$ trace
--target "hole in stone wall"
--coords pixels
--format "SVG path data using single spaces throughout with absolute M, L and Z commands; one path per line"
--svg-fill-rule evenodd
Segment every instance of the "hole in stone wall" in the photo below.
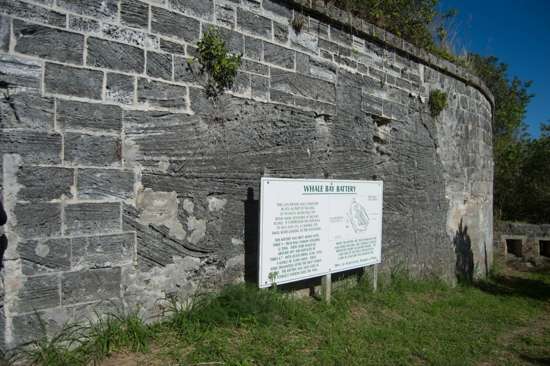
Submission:
M 520 239 L 506 239 L 506 244 L 507 254 L 509 255 L 513 255 L 517 257 L 522 257 L 522 249 L 523 241 Z
M 539 243 L 540 253 L 539 251 L 541 257 L 542 256 L 550 258 L 550 240 L 540 240 Z

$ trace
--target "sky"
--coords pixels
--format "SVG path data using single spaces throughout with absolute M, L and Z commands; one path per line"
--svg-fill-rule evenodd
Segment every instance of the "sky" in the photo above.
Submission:
M 531 100 L 525 120 L 528 126 L 528 132 L 534 137 L 538 137 L 540 133 L 540 123 L 550 121 L 550 0 L 440 0 L 441 9 L 458 9 L 458 15 L 451 25 L 451 33 L 457 33 L 455 42 L 458 47 L 458 51 L 465 49 L 485 56 L 494 55 L 501 61 L 509 65 L 508 73 L 510 77 L 515 76 L 524 81 L 532 80 L 533 84 L 528 90 L 536 96 Z

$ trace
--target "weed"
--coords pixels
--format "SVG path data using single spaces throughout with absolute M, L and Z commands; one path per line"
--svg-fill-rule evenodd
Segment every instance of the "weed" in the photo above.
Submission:
M 232 88 L 238 69 L 241 64 L 241 59 L 242 55 L 234 55 L 230 54 L 226 47 L 225 43 L 220 34 L 215 28 L 209 27 L 201 39 L 197 44 L 197 51 L 198 55 L 195 59 L 200 65 L 199 74 L 208 76 L 205 87 L 207 98 L 216 99 L 227 89 Z M 190 64 L 191 71 L 193 65 Z
M 302 13 L 296 12 L 291 22 L 292 27 L 296 33 L 297 34 L 301 33 L 306 21 L 306 18 Z
M 428 103 L 429 105 L 431 116 L 435 118 L 447 107 L 447 94 L 440 90 L 433 90 L 430 94 Z

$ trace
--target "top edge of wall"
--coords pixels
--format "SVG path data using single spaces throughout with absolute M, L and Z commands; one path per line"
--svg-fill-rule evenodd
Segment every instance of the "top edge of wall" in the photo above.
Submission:
M 418 61 L 439 71 L 449 75 L 464 82 L 478 89 L 490 102 L 493 108 L 495 103 L 493 94 L 481 79 L 464 68 L 433 54 L 406 41 L 401 38 L 358 17 L 355 17 L 350 13 L 331 4 L 326 4 L 326 0 L 273 0 L 287 4 L 291 7 L 310 14 L 319 18 L 323 18 L 331 23 L 339 26 L 347 31 L 357 32 L 358 35 L 390 47 L 408 55 Z

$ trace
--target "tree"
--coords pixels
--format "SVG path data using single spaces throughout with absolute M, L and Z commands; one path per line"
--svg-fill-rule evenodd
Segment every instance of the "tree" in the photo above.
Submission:
M 527 92 L 532 82 L 528 81 L 524 82 L 515 77 L 511 81 L 508 77 L 508 67 L 493 56 L 485 57 L 475 54 L 470 54 L 468 58 L 469 63 L 474 71 L 485 83 L 492 93 L 495 99 L 495 108 L 493 116 L 493 145 L 495 166 L 494 177 L 494 201 L 496 218 L 505 219 L 518 219 L 519 208 L 522 204 L 522 195 L 518 194 L 518 190 L 525 178 L 523 165 L 525 161 L 527 138 L 524 119 L 527 111 L 527 107 L 533 95 Z

